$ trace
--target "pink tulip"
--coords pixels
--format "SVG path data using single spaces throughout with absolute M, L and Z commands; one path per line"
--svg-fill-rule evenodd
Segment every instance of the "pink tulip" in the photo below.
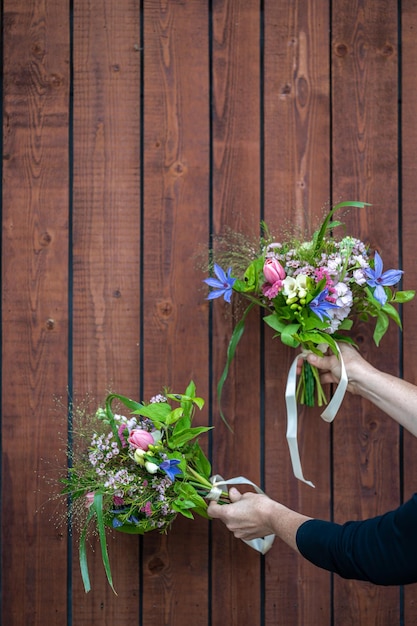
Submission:
M 283 267 L 279 261 L 273 257 L 266 259 L 264 264 L 263 271 L 266 281 L 272 285 L 273 285 L 277 282 L 281 283 L 284 279 L 286 275 Z
M 146 450 L 148 449 L 149 445 L 154 443 L 154 439 L 151 433 L 147 431 L 140 429 L 133 429 L 130 433 L 128 440 L 130 444 L 133 448 L 139 449 Z

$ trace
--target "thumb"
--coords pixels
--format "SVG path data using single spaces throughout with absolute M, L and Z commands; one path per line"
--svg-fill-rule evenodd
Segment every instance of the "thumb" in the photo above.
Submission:
M 222 507 L 217 502 L 213 501 L 211 501 L 208 506 L 207 511 L 208 515 L 212 518 L 216 518 L 220 516 Z
M 319 356 L 315 354 L 311 353 L 312 354 L 308 354 L 307 358 L 308 362 L 312 365 L 314 365 L 320 369 L 329 369 L 330 365 L 329 360 L 330 362 L 331 357 L 323 356 Z
M 229 497 L 231 502 L 235 502 L 239 500 L 242 496 L 242 494 L 236 488 L 232 487 L 229 492 Z

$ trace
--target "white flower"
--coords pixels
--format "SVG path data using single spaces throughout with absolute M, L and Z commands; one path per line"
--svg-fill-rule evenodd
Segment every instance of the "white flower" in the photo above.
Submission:
M 145 467 L 147 471 L 151 474 L 155 474 L 158 471 L 159 467 L 159 466 L 154 463 L 150 462 L 151 461 L 146 461 L 145 463 Z
M 303 298 L 307 295 L 307 281 L 308 277 L 304 274 L 299 274 L 295 278 L 288 276 L 284 279 L 283 284 L 283 293 L 289 300 L 296 297 Z
M 366 276 L 365 271 L 362 269 L 357 269 L 353 271 L 353 278 L 355 283 L 359 285 L 361 285 L 365 284 L 367 279 Z

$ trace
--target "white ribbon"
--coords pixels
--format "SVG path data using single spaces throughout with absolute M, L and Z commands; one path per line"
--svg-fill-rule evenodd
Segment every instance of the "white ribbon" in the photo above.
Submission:
M 295 358 L 289 370 L 285 395 L 287 411 L 287 431 L 286 436 L 289 448 L 293 470 L 295 477 L 309 485 L 314 487 L 313 483 L 305 479 L 302 471 L 297 439 L 297 430 L 298 426 L 296 394 L 296 378 L 297 362 L 299 358 L 306 358 L 308 352 L 299 355 Z M 331 400 L 324 411 L 321 414 L 322 419 L 328 422 L 332 422 L 336 415 L 344 397 L 348 383 L 348 379 L 341 352 L 338 346 L 337 346 L 341 369 L 340 380 Z
M 244 484 L 252 486 L 258 494 L 265 494 L 256 484 L 246 478 L 241 476 L 226 480 L 225 480 L 219 475 L 215 475 L 210 478 L 213 486 L 206 498 L 213 500 L 218 501 L 223 491 L 222 487 L 226 487 L 226 491 L 228 491 L 227 486 L 232 485 Z M 247 544 L 262 554 L 266 554 L 271 547 L 276 536 L 272 534 L 262 538 L 258 538 L 250 540 L 242 540 Z

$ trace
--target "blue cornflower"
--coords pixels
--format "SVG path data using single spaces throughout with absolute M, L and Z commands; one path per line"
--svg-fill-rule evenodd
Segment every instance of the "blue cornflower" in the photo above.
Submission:
M 393 269 L 383 272 L 383 263 L 381 258 L 377 251 L 375 251 L 374 260 L 374 269 L 369 268 L 366 270 L 367 282 L 368 285 L 375 288 L 373 294 L 375 299 L 383 306 L 387 300 L 387 294 L 385 293 L 384 286 L 392 286 L 399 282 L 403 273 L 403 270 L 393 270 Z
M 115 517 L 112 520 L 112 524 L 113 528 L 118 528 L 124 525 L 123 524 L 123 523 L 119 518 Z
M 218 278 L 208 278 L 203 281 L 215 290 L 210 292 L 207 299 L 210 300 L 223 296 L 225 301 L 230 303 L 234 283 L 237 280 L 231 276 L 231 268 L 230 266 L 225 274 L 224 270 L 216 263 L 214 265 L 214 272 Z
M 158 467 L 165 472 L 172 482 L 176 481 L 175 480 L 175 476 L 182 473 L 180 468 L 178 466 L 181 460 L 176 459 L 166 460 L 162 462 Z
M 318 294 L 309 304 L 310 309 L 318 316 L 321 321 L 324 321 L 324 318 L 330 318 L 328 311 L 331 309 L 339 308 L 338 305 L 327 300 L 326 299 L 329 295 L 327 287 Z

